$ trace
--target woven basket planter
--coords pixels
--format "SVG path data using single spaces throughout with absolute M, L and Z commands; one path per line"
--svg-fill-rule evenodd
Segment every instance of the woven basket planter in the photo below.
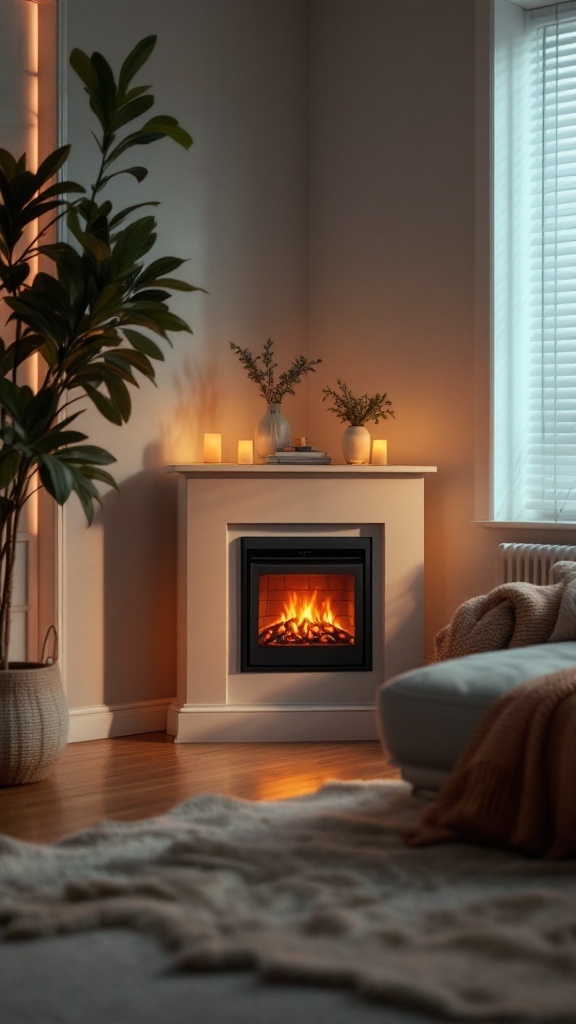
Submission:
M 10 786 L 39 781 L 46 778 L 52 765 L 63 750 L 67 741 L 69 715 L 58 664 L 14 663 L 9 670 L 0 670 L 0 786 Z

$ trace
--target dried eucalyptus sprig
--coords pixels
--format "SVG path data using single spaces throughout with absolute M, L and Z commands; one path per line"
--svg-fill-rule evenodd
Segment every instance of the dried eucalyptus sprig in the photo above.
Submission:
M 335 413 L 338 418 L 344 422 L 348 422 L 352 426 L 362 426 L 372 419 L 377 425 L 380 420 L 395 416 L 394 412 L 391 407 L 391 402 L 387 398 L 387 393 L 377 393 L 373 396 L 363 395 L 357 398 L 341 379 L 337 379 L 338 391 L 327 386 L 323 390 L 323 401 L 329 398 L 334 402 L 327 410 Z
M 230 341 L 230 347 L 238 356 L 250 379 L 258 385 L 260 392 L 269 404 L 279 404 L 285 394 L 294 394 L 294 386 L 301 381 L 302 376 L 311 372 L 315 372 L 314 367 L 321 363 L 321 359 L 309 360 L 303 355 L 296 358 L 288 370 L 281 373 L 276 383 L 274 373 L 278 365 L 274 360 L 273 350 L 274 342 L 270 337 L 265 343 L 260 355 L 254 356 L 247 348 L 243 349 Z

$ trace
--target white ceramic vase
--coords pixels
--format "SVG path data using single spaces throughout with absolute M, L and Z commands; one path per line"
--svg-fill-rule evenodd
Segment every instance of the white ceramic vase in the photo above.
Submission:
M 275 454 L 277 449 L 291 444 L 292 436 L 290 424 L 282 414 L 280 403 L 273 403 L 268 405 L 268 410 L 256 426 L 254 438 L 254 446 L 256 454 L 262 458 Z
M 346 464 L 357 465 L 368 464 L 370 460 L 371 438 L 369 431 L 365 426 L 348 426 L 344 432 L 342 439 L 342 450 Z

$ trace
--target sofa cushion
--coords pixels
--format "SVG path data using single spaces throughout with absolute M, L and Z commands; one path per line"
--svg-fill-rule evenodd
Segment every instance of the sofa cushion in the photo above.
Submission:
M 405 778 L 425 785 L 427 775 L 433 786 L 439 784 L 451 769 L 466 743 L 476 723 L 487 709 L 497 698 L 528 679 L 576 665 L 576 642 L 569 641 L 479 653 L 430 664 L 389 679 L 380 687 L 377 695 L 379 728 L 383 745 L 394 762 L 402 766 Z M 404 766 L 412 766 L 416 771 L 404 771 Z

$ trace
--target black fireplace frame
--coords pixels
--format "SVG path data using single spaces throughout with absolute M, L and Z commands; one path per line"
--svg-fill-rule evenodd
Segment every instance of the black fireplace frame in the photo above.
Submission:
M 371 537 L 299 537 L 241 537 L 240 609 L 240 663 L 242 672 L 341 671 L 371 671 L 373 659 L 373 607 L 372 574 L 373 546 Z M 290 649 L 257 645 L 259 576 L 266 573 L 323 574 L 329 571 L 352 574 L 354 581 L 355 620 L 355 644 L 331 647 L 307 645 Z

